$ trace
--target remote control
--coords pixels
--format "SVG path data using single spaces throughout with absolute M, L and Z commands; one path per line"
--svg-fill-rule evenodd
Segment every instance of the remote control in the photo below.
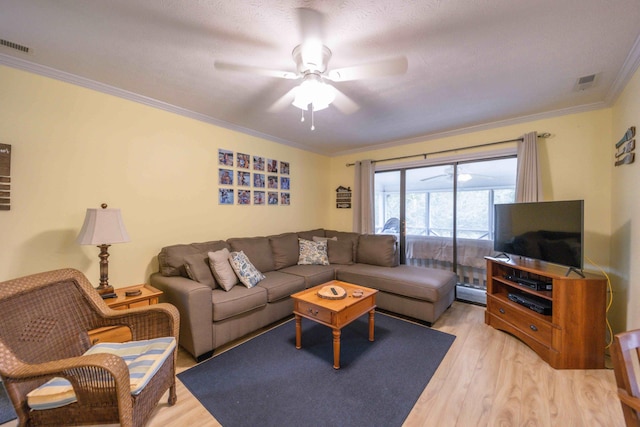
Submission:
M 331 291 L 334 295 L 338 295 L 338 294 L 335 288 L 331 287 L 331 289 L 330 287 Z

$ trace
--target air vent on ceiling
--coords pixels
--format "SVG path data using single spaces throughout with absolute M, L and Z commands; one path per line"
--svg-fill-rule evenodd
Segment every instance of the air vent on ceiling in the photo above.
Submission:
M 3 46 L 16 50 L 26 53 L 29 53 L 30 49 L 29 47 L 21 45 L 17 43 L 9 41 L 4 39 L 0 39 L 0 45 Z
M 577 91 L 581 91 L 592 87 L 595 85 L 597 78 L 597 74 L 593 74 L 584 76 L 578 78 L 575 85 L 575 90 Z

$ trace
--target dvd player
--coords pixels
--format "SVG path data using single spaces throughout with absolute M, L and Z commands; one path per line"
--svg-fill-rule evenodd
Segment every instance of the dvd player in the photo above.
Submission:
M 552 304 L 550 301 L 539 298 L 513 293 L 509 293 L 508 298 L 512 301 L 538 313 L 545 315 L 552 315 Z
M 552 291 L 552 283 L 546 282 L 541 280 L 537 280 L 526 278 L 518 277 L 511 275 L 506 275 L 505 278 L 506 279 L 527 287 L 537 291 Z

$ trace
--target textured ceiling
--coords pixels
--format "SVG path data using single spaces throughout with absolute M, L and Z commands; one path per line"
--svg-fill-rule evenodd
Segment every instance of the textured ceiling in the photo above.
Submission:
M 0 64 L 31 70 L 125 96 L 186 114 L 212 123 L 327 155 L 451 134 L 465 128 L 609 106 L 640 63 L 640 0 L 438 0 L 424 1 L 354 0 L 295 1 L 291 0 L 251 1 L 206 0 L 194 1 L 164 0 L 2 0 L 0 7 L 0 38 L 31 48 L 28 54 L 0 45 Z M 314 8 L 324 16 L 325 43 L 333 52 L 328 69 L 357 65 L 404 55 L 408 60 L 408 71 L 402 75 L 335 83 L 336 87 L 361 106 L 357 112 L 346 116 L 332 106 L 315 114 L 315 130 L 300 121 L 300 109 L 290 106 L 274 114 L 267 109 L 299 82 L 213 68 L 215 60 L 280 70 L 296 71 L 291 52 L 301 39 L 296 7 Z M 585 90 L 575 90 L 576 78 L 596 73 L 595 86 Z

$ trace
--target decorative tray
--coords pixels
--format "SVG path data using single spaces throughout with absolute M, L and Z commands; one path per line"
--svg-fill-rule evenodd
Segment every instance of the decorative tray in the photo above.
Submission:
M 337 300 L 346 298 L 347 294 L 344 288 L 337 286 L 326 286 L 317 291 L 317 295 L 321 298 L 333 300 Z

